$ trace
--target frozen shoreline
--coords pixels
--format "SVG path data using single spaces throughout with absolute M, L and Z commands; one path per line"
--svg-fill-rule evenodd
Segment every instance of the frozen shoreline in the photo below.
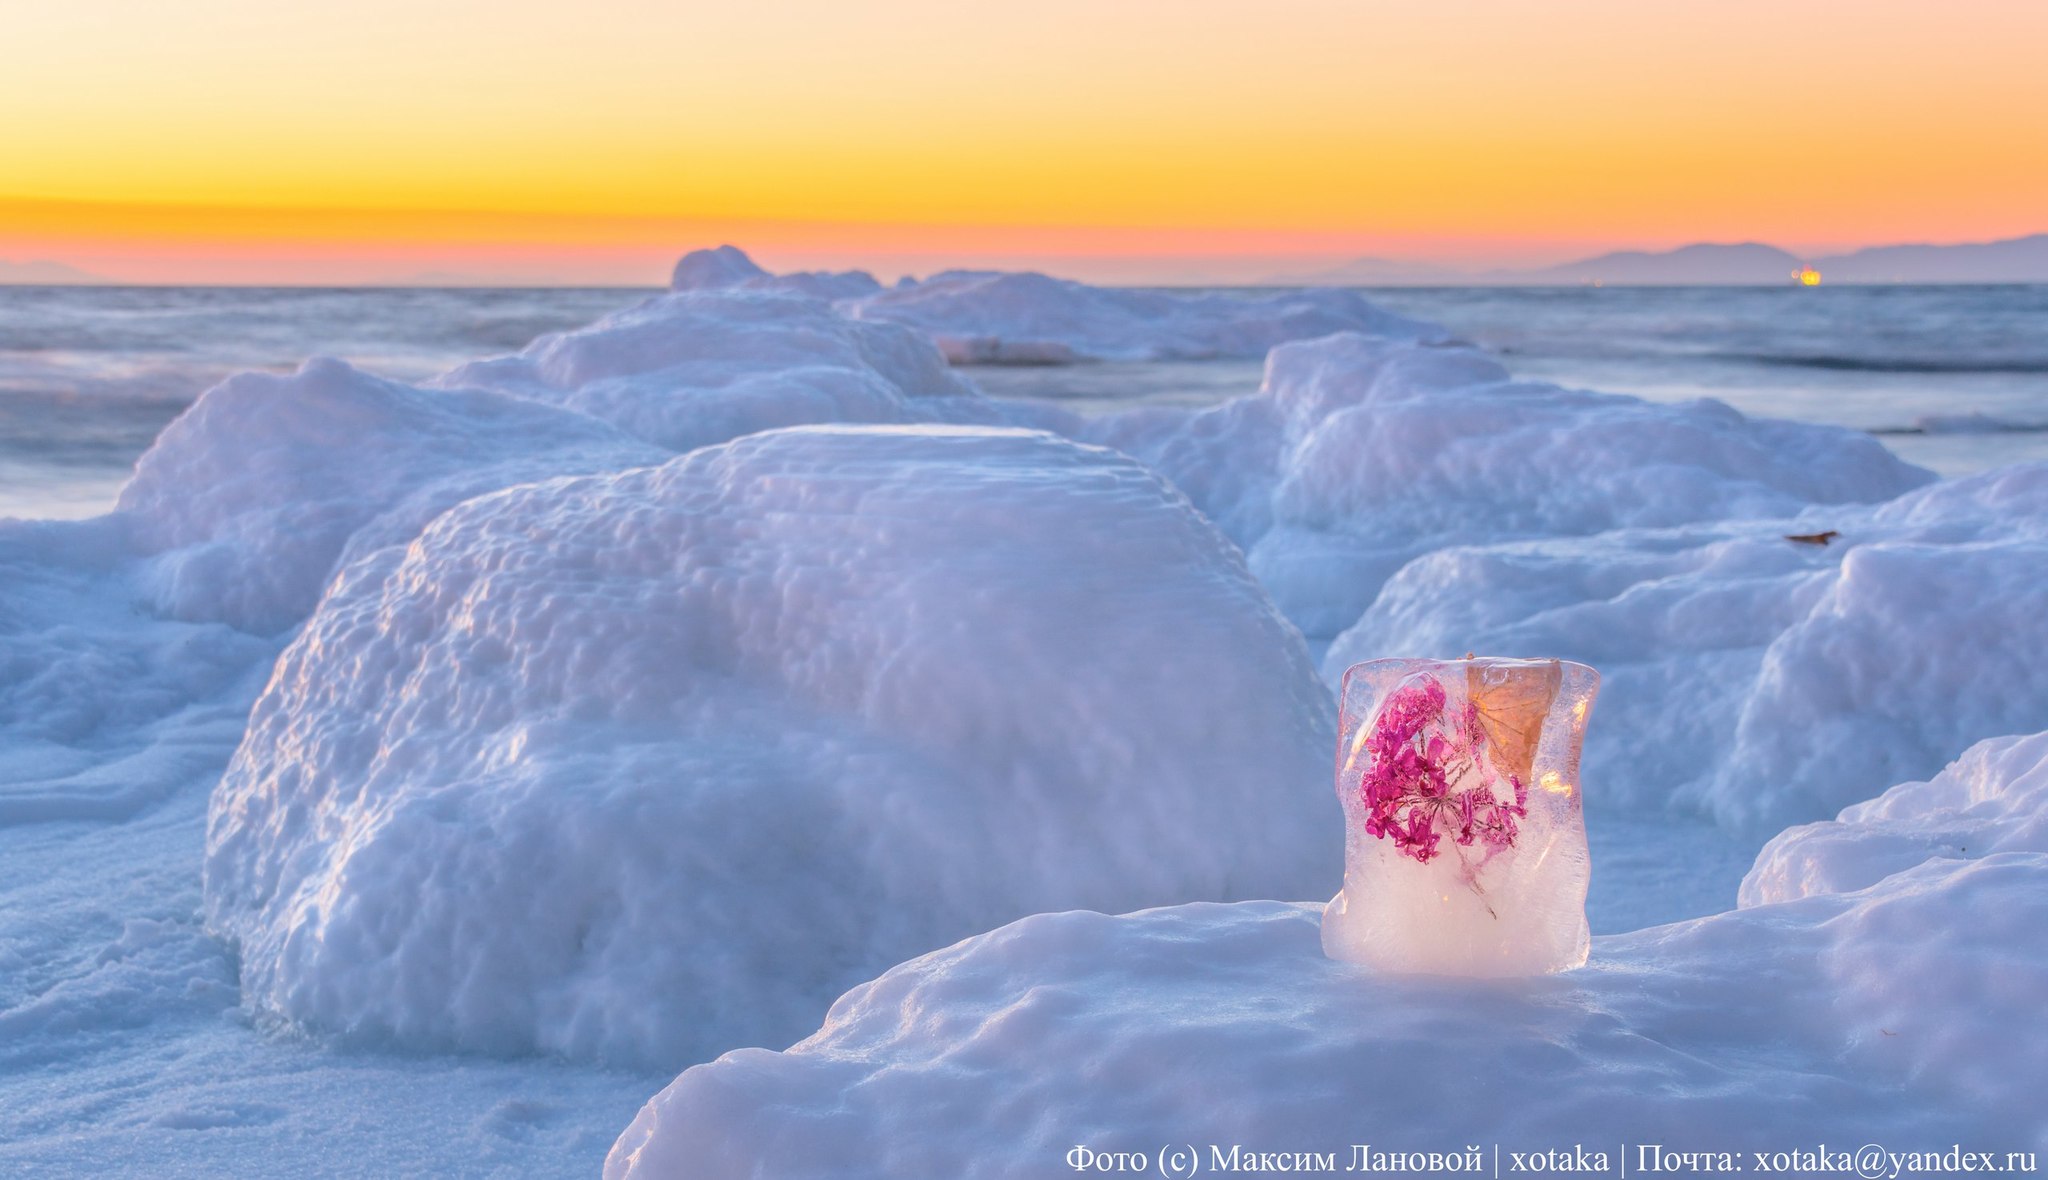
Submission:
M 1631 973 L 1706 980 L 1675 947 L 1767 945 L 1787 971 L 1836 954 L 1726 911 L 1765 836 L 1900 782 L 2037 717 L 2048 692 L 2019 657 L 2048 639 L 2025 604 L 2044 559 L 2042 464 L 1936 484 L 1854 432 L 1756 421 L 1711 403 L 1670 406 L 1522 381 L 1425 333 L 1337 336 L 1278 349 L 1262 390 L 1217 408 L 1158 406 L 1092 419 L 982 395 L 946 367 L 930 339 L 781 289 L 679 292 L 416 386 L 330 362 L 222 383 L 166 432 L 108 518 L 0 525 L 0 962 L 0 1027 L 11 1032 L 0 1162 L 53 1171 L 87 1158 L 234 1172 L 266 1160 L 326 1174 L 592 1169 L 638 1105 L 682 1067 L 749 1039 L 801 1035 L 840 988 L 921 950 L 1035 911 L 1316 893 L 1315 841 L 1338 836 L 1328 792 L 1326 689 L 1284 613 L 1341 662 L 1413 646 L 1586 656 L 1613 676 L 1589 741 L 1596 973 L 1591 1004 L 1686 1052 L 1695 1026 L 1659 1025 Z M 2035 868 L 2008 862 L 1913 893 L 1929 924 L 1966 939 L 1977 892 L 2033 905 Z M 634 846 L 658 872 L 625 872 L 584 902 L 544 881 Z M 1859 1127 L 1884 1115 L 1873 1092 L 1803 1087 L 1784 1085 Z M 756 1021 L 750 984 L 797 981 L 775 1022 Z M 1060 961 L 1048 951 L 991 973 L 999 992 Z M 808 926 L 786 919 L 824 898 L 868 898 Z M 911 920 L 935 890 L 960 912 L 936 925 Z M 880 1108 L 862 1135 L 900 1136 L 902 1112 Z M 1932 824 L 1893 805 L 1883 840 Z M 794 283 L 840 299 L 858 284 L 828 275 Z M 749 959 L 749 928 L 777 934 L 774 954 Z M 1842 540 L 1805 548 L 1784 537 L 1827 527 Z

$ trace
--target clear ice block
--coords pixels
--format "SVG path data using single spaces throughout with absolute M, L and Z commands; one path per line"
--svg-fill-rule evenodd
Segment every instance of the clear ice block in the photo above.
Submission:
M 1567 661 L 1471 658 L 1459 660 L 1385 659 L 1354 665 L 1342 681 L 1336 784 L 1347 826 L 1344 888 L 1325 908 L 1321 937 L 1328 956 L 1400 972 L 1495 976 L 1537 974 L 1583 965 L 1591 943 L 1585 908 L 1590 869 L 1579 781 L 1580 750 L 1600 677 L 1591 667 Z

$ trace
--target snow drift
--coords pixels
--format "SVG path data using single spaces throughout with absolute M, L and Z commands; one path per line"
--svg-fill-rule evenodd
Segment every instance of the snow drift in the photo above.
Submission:
M 1341 1168 L 1357 1143 L 1381 1152 L 1459 1153 L 1470 1142 L 1529 1152 L 1658 1143 L 1670 1151 L 1769 1152 L 1878 1143 L 1891 1152 L 2048 1149 L 2036 1095 L 2048 1080 L 2048 1063 L 2022 1035 L 2048 986 L 2048 855 L 2009 843 L 1974 860 L 1892 858 L 1870 883 L 1597 940 L 1587 968 L 1513 983 L 1385 976 L 1322 956 L 1315 906 L 1272 902 L 1182 906 L 1117 917 L 1081 912 L 1035 916 L 912 961 L 843 996 L 819 1033 L 783 1053 L 743 1049 L 686 1072 L 644 1107 L 607 1159 L 606 1178 L 1057 1174 L 1072 1148 L 1157 1154 L 1163 1145 L 1230 1151 L 1334 1152 Z M 1946 793 L 2040 795 L 2044 734 L 1973 754 Z M 1912 786 L 1885 797 L 1847 825 L 1944 806 Z
M 283 659 L 213 800 L 205 874 L 209 922 L 238 945 L 249 1004 L 368 1041 L 677 1065 L 741 1043 L 785 1043 L 813 1024 L 833 995 L 891 962 L 1033 910 L 1302 893 L 1336 876 L 1340 842 L 1327 789 L 1331 705 L 1297 636 L 1271 608 L 1232 547 L 1155 476 L 1121 456 L 1036 433 L 961 429 L 802 429 L 757 434 L 638 471 L 519 487 L 452 508 L 408 547 L 380 549 L 345 569 Z
M 1411 559 L 1446 545 L 1522 537 L 1583 536 L 1620 528 L 1793 514 L 1810 503 L 1885 500 L 1932 478 L 1897 459 L 1869 436 L 1843 429 L 1747 417 L 1722 403 L 1704 400 L 1672 405 L 1517 380 L 1479 351 L 1346 334 L 1274 348 L 1259 393 L 1205 410 L 1145 409 L 1096 420 L 1083 437 L 1130 453 L 1164 473 L 1248 551 L 1253 569 L 1285 612 L 1314 640 L 1327 640 L 1359 620 L 1385 580 Z M 1372 655 L 1457 654 L 1422 648 L 1375 650 Z
M 2036 656 L 2048 643 L 2048 617 L 2037 608 L 2038 588 L 2048 572 L 2048 464 L 2030 464 L 1934 484 L 1876 506 L 1813 508 L 1793 518 L 1440 550 L 1401 569 L 1361 620 L 1327 653 L 1326 672 L 1384 652 L 1536 651 L 1593 664 L 1603 672 L 1602 723 L 1588 735 L 1587 772 L 1591 794 L 1650 808 L 1675 805 L 1708 812 L 1730 827 L 1759 833 L 1834 813 L 1878 782 L 1931 775 L 1955 751 L 1987 737 L 2048 726 L 2048 670 Z M 1789 539 L 1835 533 L 1824 545 Z

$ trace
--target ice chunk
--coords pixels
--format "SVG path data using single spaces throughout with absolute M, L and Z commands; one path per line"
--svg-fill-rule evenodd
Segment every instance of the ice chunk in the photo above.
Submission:
M 1599 679 L 1594 669 L 1557 660 L 1459 659 L 1389 659 L 1360 664 L 1347 671 L 1341 692 L 1336 790 L 1344 811 L 1347 853 L 1343 889 L 1325 908 L 1322 939 L 1327 955 L 1388 970 L 1466 975 L 1519 975 L 1569 969 L 1585 963 L 1590 935 L 1586 912 L 1589 866 L 1579 778 L 1580 745 Z
M 316 358 L 290 377 L 246 372 L 213 387 L 163 431 L 122 492 L 117 509 L 139 551 L 155 556 L 150 574 L 152 606 L 173 619 L 224 622 L 256 634 L 282 631 L 305 617 L 343 554 L 408 540 L 442 509 L 471 496 L 526 481 L 659 462 L 663 453 L 589 417 L 489 392 L 428 390 L 373 377 L 336 360 Z
M 330 1031 L 405 1044 L 678 1064 L 738 1045 L 793 1040 L 841 989 L 894 961 L 1035 910 L 1306 893 L 1334 879 L 1339 861 L 1326 784 L 1332 708 L 1297 634 L 1274 612 L 1229 543 L 1158 478 L 1122 456 L 1036 433 L 961 429 L 806 428 L 753 435 L 636 472 L 531 485 L 472 500 L 439 517 L 410 547 L 383 549 L 348 567 L 282 660 L 213 803 L 205 883 L 211 925 L 237 943 L 249 1003 Z

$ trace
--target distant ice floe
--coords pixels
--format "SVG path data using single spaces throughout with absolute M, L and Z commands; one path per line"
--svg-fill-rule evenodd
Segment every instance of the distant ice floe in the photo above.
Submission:
M 646 1105 L 611 1150 L 606 1180 L 771 1174 L 781 1177 L 1002 1176 L 1070 1168 L 1069 1152 L 1195 1152 L 1206 1170 L 1230 1170 L 1231 1154 L 1332 1152 L 1341 1170 L 1358 1143 L 1379 1154 L 1446 1153 L 1481 1145 L 1480 1174 L 1500 1152 L 1601 1151 L 1639 1171 L 1641 1144 L 1673 1151 L 1728 1151 L 1747 1167 L 1756 1151 L 1950 1150 L 2048 1150 L 2038 1106 L 2048 1062 L 2024 1034 L 2048 986 L 2048 860 L 2037 823 L 2048 734 L 1984 745 L 1933 783 L 1905 785 L 1827 825 L 1788 832 L 1761 857 L 1740 910 L 1596 940 L 1588 966 L 1559 975 L 1501 983 L 1385 974 L 1323 957 L 1316 906 L 1273 902 L 1181 906 L 1127 915 L 1042 914 L 911 961 L 842 997 L 819 1032 L 783 1053 L 744 1048 L 686 1072 Z M 1969 858 L 1953 859 L 1945 841 L 1971 839 Z
M 1796 514 L 1808 504 L 1886 500 L 1932 479 L 1858 431 L 1745 416 L 1720 402 L 1657 403 L 1518 380 L 1477 349 L 1344 334 L 1275 348 L 1259 392 L 1206 410 L 1142 409 L 1090 421 L 1081 436 L 1129 452 L 1167 475 L 1247 550 L 1253 568 L 1283 609 L 1312 640 L 1324 643 L 1359 621 L 1388 579 L 1410 561 L 1446 546 L 1523 537 L 1588 536 L 1614 529 Z M 1447 654 L 1425 648 L 1372 654 Z
M 1095 360 L 1259 358 L 1276 344 L 1348 330 L 1438 343 L 1449 338 L 1442 328 L 1383 310 L 1353 291 L 1331 288 L 1305 288 L 1255 293 L 1184 292 L 1104 288 L 1030 272 L 950 271 L 884 288 L 863 272 L 771 275 L 734 247 L 724 246 L 687 255 L 675 268 L 674 290 L 780 291 L 829 300 L 853 320 L 902 324 L 931 337 L 953 364 L 1061 364 Z
M 1591 663 L 1604 673 L 1600 717 L 1587 738 L 1588 789 L 1638 807 L 1680 806 L 1708 812 L 1728 827 L 1759 834 L 1833 813 L 1866 793 L 1870 782 L 1929 776 L 1958 750 L 1986 737 L 2036 728 L 2048 721 L 2048 614 L 2039 609 L 2039 588 L 2048 576 L 2048 464 L 2027 464 L 1929 485 L 1879 505 L 1810 508 L 1798 516 L 1489 546 L 1445 548 L 1417 559 L 1394 576 L 1360 621 L 1332 644 L 1324 671 L 1382 652 L 1535 651 Z M 1827 544 L 1790 540 L 1833 532 Z
M 541 482 L 473 499 L 442 514 L 410 546 L 381 548 L 345 567 L 284 657 L 213 800 L 205 874 L 209 924 L 237 946 L 248 1004 L 365 1042 L 676 1065 L 740 1044 L 785 1044 L 813 1025 L 835 994 L 893 962 L 1027 913 L 1084 906 L 1114 911 L 1193 898 L 1299 896 L 1337 875 L 1341 842 L 1327 788 L 1332 705 L 1298 636 L 1272 608 L 1231 545 L 1157 477 L 1124 457 L 1041 433 L 963 428 L 807 428 L 761 433 L 623 474 Z

